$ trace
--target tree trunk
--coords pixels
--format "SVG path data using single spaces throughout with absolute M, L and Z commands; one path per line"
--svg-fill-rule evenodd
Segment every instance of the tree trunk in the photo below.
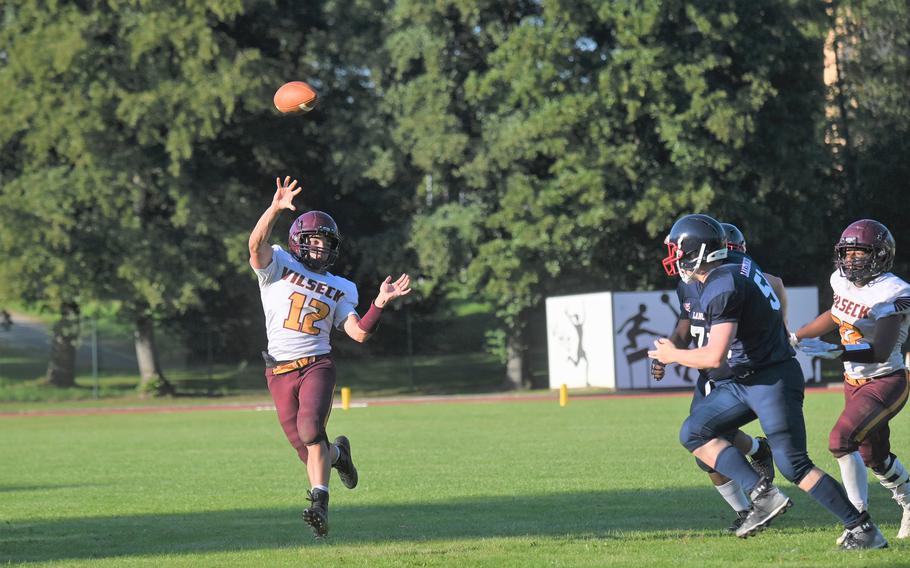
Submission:
M 154 325 L 152 320 L 144 315 L 136 318 L 136 328 L 134 332 L 134 336 L 137 359 L 141 378 L 138 389 L 141 397 L 145 397 L 151 394 L 155 396 L 175 395 L 174 387 L 165 377 L 160 366 L 154 339 Z
M 857 187 L 857 171 L 855 167 L 853 146 L 849 126 L 849 103 L 847 99 L 847 81 L 844 77 L 843 72 L 842 54 L 843 50 L 842 44 L 843 40 L 837 27 L 837 19 L 835 13 L 834 28 L 835 37 L 833 45 L 833 51 L 836 75 L 835 80 L 835 94 L 838 110 L 839 120 L 835 119 L 838 127 L 837 133 L 843 140 L 842 155 L 837 156 L 844 173 L 847 187 L 847 197 L 848 203 L 854 196 L 854 192 Z
M 525 341 L 523 330 L 523 326 L 519 325 L 514 329 L 510 331 L 506 341 L 506 387 L 512 389 L 526 389 L 531 387 L 530 376 L 528 372 L 527 357 L 527 348 Z
M 73 302 L 64 302 L 61 306 L 61 318 L 53 325 L 53 335 L 51 343 L 51 353 L 45 380 L 48 384 L 58 387 L 75 387 L 75 370 L 76 346 L 80 333 L 80 323 L 79 306 Z

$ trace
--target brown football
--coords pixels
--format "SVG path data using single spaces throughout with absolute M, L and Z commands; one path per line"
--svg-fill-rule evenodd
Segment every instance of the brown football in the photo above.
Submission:
M 317 92 L 307 83 L 300 81 L 293 81 L 284 84 L 275 93 L 273 100 L 276 108 L 283 113 L 309 112 L 314 108 L 318 97 Z

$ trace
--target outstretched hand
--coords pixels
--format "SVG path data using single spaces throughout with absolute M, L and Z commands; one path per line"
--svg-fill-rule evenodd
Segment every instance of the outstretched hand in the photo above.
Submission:
M 799 341 L 797 348 L 805 354 L 811 357 L 826 359 L 838 359 L 844 352 L 844 348 L 839 344 L 832 344 L 817 338 L 807 338 Z
M 411 292 L 410 285 L 410 278 L 407 274 L 403 274 L 394 282 L 391 281 L 391 276 L 387 276 L 381 284 L 379 288 L 379 292 L 374 302 L 378 308 L 383 308 L 389 302 L 399 297 L 407 295 Z
M 277 188 L 273 198 L 272 204 L 280 210 L 287 209 L 296 212 L 296 208 L 293 204 L 293 198 L 302 191 L 302 187 L 295 188 L 298 183 L 296 179 L 292 180 L 288 175 L 282 184 L 280 177 L 275 179 Z

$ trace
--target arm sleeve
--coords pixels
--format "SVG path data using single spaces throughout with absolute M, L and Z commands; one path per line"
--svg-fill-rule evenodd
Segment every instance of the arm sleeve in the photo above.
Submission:
M 281 267 L 285 265 L 283 256 L 287 254 L 279 245 L 272 245 L 273 252 L 271 262 L 265 268 L 257 269 L 253 269 L 257 276 L 259 282 L 259 286 L 263 287 L 276 281 L 281 277 Z
M 353 283 L 349 283 L 350 285 L 346 291 L 344 297 L 340 300 L 336 309 L 333 325 L 338 329 L 342 329 L 347 318 L 352 314 L 356 314 L 356 307 L 358 303 L 358 293 L 356 287 Z

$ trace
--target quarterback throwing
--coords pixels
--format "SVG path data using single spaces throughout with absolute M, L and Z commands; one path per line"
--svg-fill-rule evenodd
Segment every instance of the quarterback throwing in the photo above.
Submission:
M 267 331 L 268 351 L 264 352 L 266 378 L 284 433 L 306 466 L 311 489 L 306 493 L 311 505 L 303 511 L 303 518 L 319 539 L 328 533 L 329 478 L 331 467 L 336 469 L 343 484 L 351 490 L 358 484 L 358 474 L 352 459 L 350 441 L 344 436 L 338 436 L 330 445 L 326 432 L 336 381 L 336 372 L 331 353 L 331 333 L 333 328 L 342 330 L 355 341 L 364 342 L 375 331 L 384 307 L 391 301 L 410 292 L 410 278 L 404 273 L 394 282 L 387 276 L 363 318 L 357 314 L 358 292 L 353 282 L 327 271 L 338 257 L 342 237 L 333 218 L 322 211 L 309 211 L 299 216 L 291 226 L 287 249 L 267 243 L 282 209 L 296 210 L 292 200 L 302 190 L 288 176 L 283 181 L 276 179 L 276 190 L 271 205 L 261 216 L 249 238 L 250 264 L 258 278 Z

